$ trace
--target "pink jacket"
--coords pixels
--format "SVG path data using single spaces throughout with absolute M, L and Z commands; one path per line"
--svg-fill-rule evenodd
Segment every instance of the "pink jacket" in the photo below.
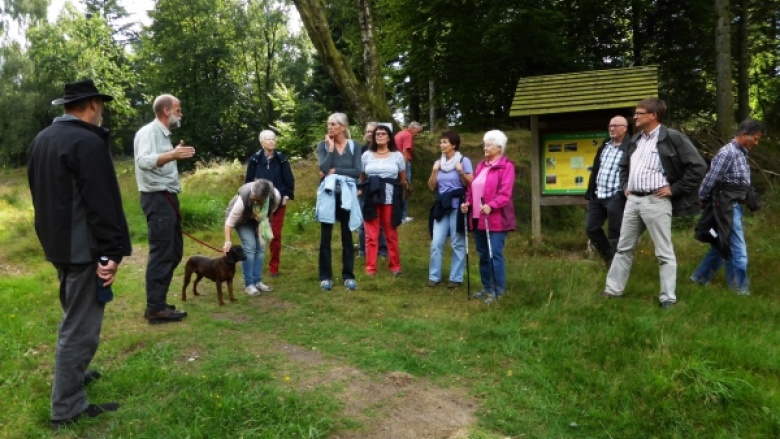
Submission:
M 515 164 L 503 155 L 494 166 L 486 167 L 484 160 L 479 163 L 474 176 L 478 175 L 484 170 L 489 173 L 486 178 L 484 194 L 485 203 L 491 207 L 491 212 L 488 216 L 490 231 L 514 231 L 516 223 L 512 196 L 515 178 Z M 472 206 L 476 204 L 472 197 L 472 191 L 470 186 L 466 194 L 466 202 Z M 480 230 L 485 230 L 485 224 L 484 217 L 481 217 L 477 227 Z M 472 222 L 468 221 L 471 229 Z

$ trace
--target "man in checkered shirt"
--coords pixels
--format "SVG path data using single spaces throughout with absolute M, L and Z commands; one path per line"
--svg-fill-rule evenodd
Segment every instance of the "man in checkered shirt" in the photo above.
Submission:
M 743 208 L 751 186 L 750 169 L 748 163 L 749 152 L 759 143 L 764 131 L 762 124 L 753 120 L 744 120 L 738 127 L 734 138 L 719 150 L 712 160 L 711 167 L 699 190 L 699 197 L 706 210 L 702 217 L 720 216 L 714 227 L 703 227 L 705 233 L 712 233 L 712 246 L 691 278 L 693 282 L 704 285 L 710 282 L 721 266 L 725 265 L 726 277 L 728 287 L 739 295 L 749 295 L 747 269 L 747 249 L 742 222 Z
M 598 150 L 595 156 L 589 180 L 588 189 L 585 196 L 589 201 L 585 226 L 587 235 L 591 243 L 596 249 L 607 264 L 611 264 L 620 234 L 620 230 L 626 199 L 620 186 L 619 164 L 628 147 L 630 137 L 627 135 L 628 121 L 622 116 L 614 116 L 608 124 L 609 136 Z M 608 221 L 608 235 L 603 231 L 603 224 Z

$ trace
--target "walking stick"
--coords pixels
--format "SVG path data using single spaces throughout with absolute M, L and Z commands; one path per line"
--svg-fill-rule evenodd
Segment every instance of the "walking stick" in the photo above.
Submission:
M 497 294 L 497 289 L 495 271 L 494 263 L 493 259 L 492 244 L 490 238 L 490 234 L 488 216 L 489 215 L 485 214 L 485 226 L 488 245 L 492 279 L 491 278 L 492 288 L 492 294 Z M 482 205 L 485 205 L 484 198 L 482 198 Z
M 469 256 L 468 239 L 468 211 L 464 215 L 464 226 L 465 248 L 465 259 L 466 267 L 467 289 L 467 300 L 470 300 L 471 296 L 470 291 L 470 280 L 469 265 L 469 261 L 468 254 Z

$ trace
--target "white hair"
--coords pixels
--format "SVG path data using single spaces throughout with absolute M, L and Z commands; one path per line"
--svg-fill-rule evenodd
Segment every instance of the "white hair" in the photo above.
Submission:
M 501 150 L 501 154 L 504 154 L 506 146 L 508 139 L 506 135 L 502 131 L 498 130 L 493 130 L 486 132 L 483 138 L 484 143 L 487 144 L 489 143 L 495 146 L 499 146 Z
M 261 144 L 263 141 L 272 137 L 276 138 L 276 134 L 273 131 L 269 130 L 264 130 L 259 133 L 258 139 Z

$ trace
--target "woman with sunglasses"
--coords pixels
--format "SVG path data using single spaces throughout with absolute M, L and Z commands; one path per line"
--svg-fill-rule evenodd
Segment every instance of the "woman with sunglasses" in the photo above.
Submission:
M 389 269 L 394 276 L 401 275 L 401 267 L 397 227 L 401 224 L 403 212 L 404 190 L 409 188 L 406 178 L 406 163 L 403 155 L 397 148 L 390 129 L 383 125 L 378 125 L 374 131 L 370 147 L 362 156 L 363 172 L 360 177 L 363 203 L 363 214 L 366 237 L 366 274 L 375 275 L 377 271 L 376 266 L 380 225 L 385 232 L 388 250 Z

